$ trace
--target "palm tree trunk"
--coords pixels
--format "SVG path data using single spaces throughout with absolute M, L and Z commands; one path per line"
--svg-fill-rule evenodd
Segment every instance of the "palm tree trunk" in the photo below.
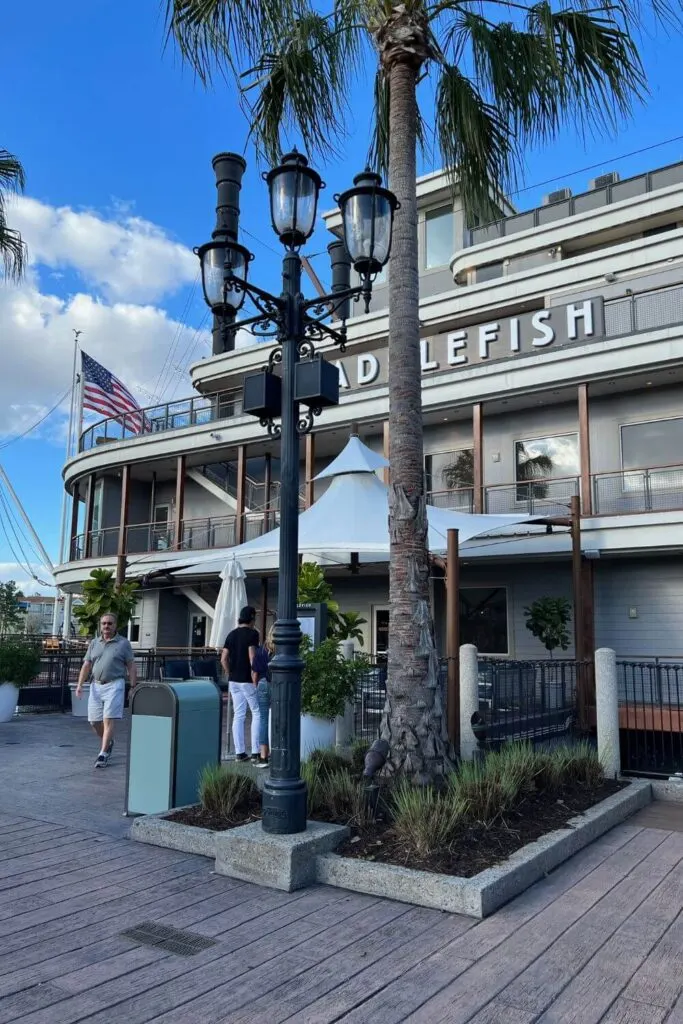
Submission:
M 394 60 L 389 67 L 390 125 L 389 184 L 401 203 L 396 215 L 389 273 L 389 414 L 391 481 L 389 503 L 390 553 L 390 635 L 386 705 L 382 733 L 391 746 L 390 763 L 395 771 L 401 770 L 423 782 L 443 770 L 444 749 L 442 702 L 438 684 L 438 659 L 434 649 L 429 598 L 429 566 L 427 550 L 427 525 L 423 477 L 423 442 L 419 321 L 419 283 L 416 183 L 417 106 L 416 89 L 418 69 L 414 61 Z

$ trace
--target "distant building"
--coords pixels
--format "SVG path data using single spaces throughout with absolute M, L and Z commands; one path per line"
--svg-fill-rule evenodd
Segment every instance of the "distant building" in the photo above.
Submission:
M 24 625 L 25 632 L 36 635 L 50 636 L 53 632 L 53 624 L 55 596 L 36 595 L 35 596 L 23 597 L 19 599 L 19 607 L 25 616 Z M 60 601 L 60 607 L 57 632 L 61 634 L 63 621 L 64 603 Z M 72 619 L 71 628 L 71 636 L 75 631 L 75 620 Z

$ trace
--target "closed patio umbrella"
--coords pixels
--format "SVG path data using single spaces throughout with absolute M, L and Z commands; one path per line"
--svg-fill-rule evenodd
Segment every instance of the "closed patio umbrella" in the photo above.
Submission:
M 237 626 L 240 611 L 247 603 L 247 599 L 244 570 L 240 562 L 232 557 L 226 564 L 220 575 L 221 583 L 216 605 L 209 641 L 209 647 L 216 649 L 222 648 L 225 638 L 230 631 Z

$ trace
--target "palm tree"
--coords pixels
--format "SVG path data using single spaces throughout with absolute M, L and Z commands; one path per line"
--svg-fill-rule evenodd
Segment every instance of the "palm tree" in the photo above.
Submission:
M 553 469 L 553 461 L 550 455 L 543 453 L 532 455 L 524 444 L 519 444 L 517 454 L 517 482 L 523 485 L 518 489 L 518 500 L 526 500 L 531 496 L 537 499 L 547 498 L 548 488 L 548 482 L 534 483 L 531 487 L 522 486 L 538 480 L 547 481 Z
M 333 156 L 359 111 L 351 110 L 348 98 L 366 63 L 375 67 L 375 117 L 371 158 L 399 199 L 389 271 L 389 372 L 391 463 L 390 520 L 391 549 L 390 564 L 391 637 L 383 734 L 391 743 L 391 765 L 423 780 L 443 770 L 446 749 L 428 592 L 429 568 L 423 472 L 416 177 L 416 154 L 432 127 L 444 163 L 452 172 L 469 218 L 496 217 L 502 192 L 513 180 L 523 146 L 552 140 L 565 123 L 601 130 L 615 127 L 645 89 L 645 76 L 632 35 L 643 6 L 635 0 L 582 0 L 555 10 L 548 0 L 490 0 L 328 0 L 166 0 L 168 31 L 185 59 L 207 86 L 216 74 L 236 81 L 257 149 L 269 162 L 277 161 L 293 133 L 311 155 Z M 423 118 L 418 101 L 418 82 L 429 75 L 435 91 L 433 118 Z M 668 0 L 652 0 L 651 7 L 660 18 L 669 15 Z
M 8 226 L 6 216 L 6 195 L 11 192 L 23 191 L 25 181 L 24 170 L 18 159 L 4 149 L 0 148 L 0 254 L 4 269 L 4 276 L 11 280 L 18 281 L 23 276 L 26 260 L 26 248 L 19 232 Z

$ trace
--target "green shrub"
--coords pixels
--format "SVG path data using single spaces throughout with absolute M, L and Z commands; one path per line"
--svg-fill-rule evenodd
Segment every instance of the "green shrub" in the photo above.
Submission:
M 200 777 L 199 794 L 200 805 L 206 811 L 217 815 L 231 821 L 237 812 L 258 796 L 258 790 L 254 782 L 250 777 L 231 767 L 220 765 L 206 765 Z
M 419 787 L 403 779 L 392 791 L 393 831 L 411 855 L 423 858 L 448 847 L 458 826 L 464 817 L 465 807 L 460 798 L 452 791 L 438 792 L 432 787 Z
M 320 768 L 328 772 L 341 771 L 348 771 L 349 767 L 349 761 L 334 750 L 327 748 L 322 748 L 311 751 L 308 760 Z
M 304 662 L 304 668 L 302 676 L 301 709 L 303 713 L 327 719 L 333 719 L 344 712 L 345 704 L 353 698 L 359 679 L 367 670 L 367 659 L 361 657 L 353 660 L 346 660 L 341 653 L 338 642 L 334 639 L 326 639 L 313 649 L 308 637 L 304 637 L 301 644 L 301 652 Z
M 0 644 L 0 683 L 9 682 L 20 688 L 26 685 L 37 676 L 40 670 L 40 653 L 36 645 L 29 640 L 1 639 Z
M 366 741 L 361 739 L 355 739 L 351 746 L 351 767 L 354 773 L 359 774 L 363 773 L 365 765 L 365 758 L 370 748 L 370 744 Z
M 363 826 L 368 820 L 362 783 L 351 774 L 348 763 L 339 758 L 343 765 L 336 767 L 329 767 L 335 763 L 324 758 L 310 759 L 302 763 L 301 774 L 308 787 L 307 808 L 309 816 L 320 816 L 329 821 Z

